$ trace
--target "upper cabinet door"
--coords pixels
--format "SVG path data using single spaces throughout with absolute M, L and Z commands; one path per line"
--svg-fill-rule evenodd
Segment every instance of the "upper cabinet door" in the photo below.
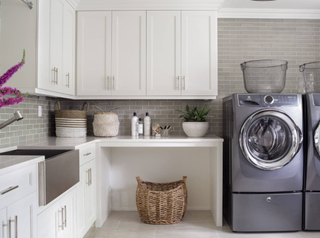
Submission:
M 90 12 L 78 12 L 77 45 L 77 95 L 111 95 L 111 11 L 92 11 Z
M 67 2 L 64 9 L 63 42 L 63 65 L 62 84 L 63 90 L 66 94 L 75 95 L 75 81 L 74 83 L 75 78 L 74 73 L 75 75 L 75 11 Z
M 180 41 L 180 11 L 148 11 L 147 16 L 147 75 L 147 95 L 180 95 L 181 86 L 180 84 L 181 80 L 180 69 L 180 50 L 181 46 Z
M 210 96 L 217 95 L 217 19 L 216 12 L 212 11 L 184 11 L 182 14 L 182 95 L 206 95 Z
M 62 75 L 63 71 L 62 67 L 63 57 L 63 19 L 64 5 L 67 3 L 63 0 L 51 0 L 51 14 L 50 25 L 51 29 L 50 48 L 50 53 L 51 57 L 50 61 L 51 69 L 51 80 L 53 89 L 57 87 L 62 89 Z
M 112 95 L 146 95 L 146 11 L 114 11 L 112 14 L 112 77 L 111 81 L 112 89 Z

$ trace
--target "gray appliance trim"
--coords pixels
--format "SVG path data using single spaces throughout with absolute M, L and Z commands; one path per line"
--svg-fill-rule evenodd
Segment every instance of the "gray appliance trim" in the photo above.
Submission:
M 273 170 L 280 169 L 291 161 L 299 150 L 301 146 L 303 140 L 303 136 L 301 130 L 294 122 L 291 117 L 287 115 L 283 112 L 278 110 L 272 109 L 263 109 L 254 113 L 250 116 L 247 119 L 243 124 L 240 131 L 239 138 L 239 144 L 242 152 L 245 158 L 254 166 L 260 169 L 265 170 Z M 284 156 L 272 161 L 264 161 L 260 159 L 256 156 L 254 156 L 250 153 L 246 143 L 247 139 L 247 131 L 252 122 L 261 117 L 266 116 L 271 116 L 282 119 L 287 125 L 290 129 L 292 137 L 291 146 L 288 152 Z

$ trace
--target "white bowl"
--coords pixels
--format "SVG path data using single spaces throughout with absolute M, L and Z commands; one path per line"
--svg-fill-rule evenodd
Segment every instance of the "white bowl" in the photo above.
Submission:
M 183 122 L 182 125 L 182 127 L 185 133 L 188 137 L 203 137 L 207 132 L 209 128 L 209 122 Z

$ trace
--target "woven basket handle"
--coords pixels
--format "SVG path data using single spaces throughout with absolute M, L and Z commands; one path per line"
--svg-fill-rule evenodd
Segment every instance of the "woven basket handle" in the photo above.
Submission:
M 138 183 L 141 181 L 140 177 L 138 176 L 137 175 L 136 179 Z
M 84 111 L 88 112 L 89 107 L 89 103 L 88 102 L 84 102 L 82 110 L 84 110 L 84 109 L 87 104 L 87 109 Z
M 100 112 L 104 112 L 103 111 L 100 107 L 93 105 L 92 106 L 92 107 L 94 110 L 96 114 L 96 108 L 102 111 Z
M 187 177 L 187 176 L 183 176 L 183 181 L 185 184 Z
M 55 112 L 56 110 L 60 111 L 60 105 L 59 101 L 56 101 L 55 103 L 54 110 L 55 108 Z M 58 105 L 58 109 L 56 108 Z

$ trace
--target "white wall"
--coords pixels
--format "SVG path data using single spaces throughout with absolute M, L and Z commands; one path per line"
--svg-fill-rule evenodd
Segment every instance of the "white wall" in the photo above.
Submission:
M 135 198 L 137 183 L 135 177 L 140 176 L 142 180 L 161 183 L 162 182 L 169 182 L 181 180 L 184 175 L 188 176 L 187 180 L 188 198 L 188 210 L 210 210 L 210 148 L 112 148 L 111 157 L 111 187 L 112 211 L 132 211 L 136 210 L 136 205 Z

